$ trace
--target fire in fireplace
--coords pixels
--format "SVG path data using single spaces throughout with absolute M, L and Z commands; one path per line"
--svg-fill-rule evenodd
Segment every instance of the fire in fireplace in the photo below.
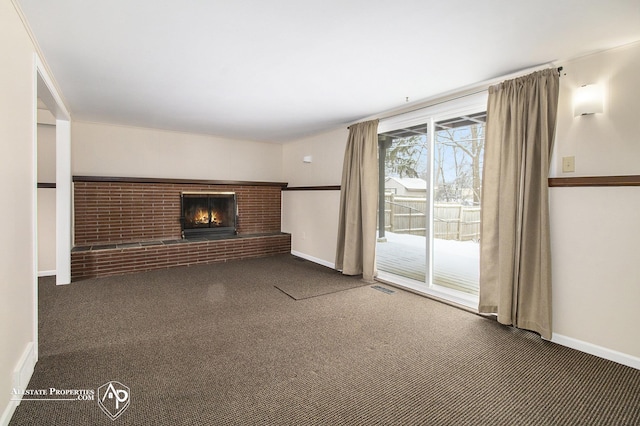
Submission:
M 237 232 L 236 228 L 237 224 L 237 211 L 236 194 L 232 192 L 183 192 L 181 195 L 182 217 L 181 215 L 182 233 L 183 238 L 187 238 L 190 236 L 218 236 L 235 235 Z

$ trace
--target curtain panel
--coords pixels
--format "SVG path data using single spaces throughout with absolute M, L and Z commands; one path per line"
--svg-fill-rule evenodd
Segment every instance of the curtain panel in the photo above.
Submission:
M 500 323 L 534 331 L 550 340 L 552 329 L 551 294 L 551 268 L 548 193 L 548 177 L 550 157 L 555 133 L 559 87 L 559 75 L 556 69 L 548 69 L 489 87 L 482 194 L 482 216 L 481 220 L 479 312 L 496 314 Z
M 375 249 L 376 245 L 376 227 L 378 196 L 378 161 L 377 156 L 378 150 L 377 135 L 378 119 L 351 125 L 345 152 L 341 186 L 338 236 L 335 267 L 346 275 L 362 275 L 364 281 L 372 282 L 376 274 Z

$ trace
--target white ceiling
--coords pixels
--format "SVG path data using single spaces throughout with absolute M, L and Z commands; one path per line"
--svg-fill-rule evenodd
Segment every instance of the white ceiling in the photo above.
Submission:
M 588 53 L 640 40 L 640 0 L 544 0 L 528 1 L 504 0 L 225 0 L 120 0 L 100 1 L 78 0 L 16 0 L 26 17 L 74 119 L 208 134 L 240 139 L 281 142 L 340 127 L 372 115 L 407 105 L 436 95 L 547 62 L 569 59 Z

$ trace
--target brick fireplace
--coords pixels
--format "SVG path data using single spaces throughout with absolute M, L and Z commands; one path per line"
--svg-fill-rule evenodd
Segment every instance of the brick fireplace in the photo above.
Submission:
M 210 263 L 291 252 L 291 236 L 281 232 L 281 190 L 287 185 L 283 183 L 253 182 L 206 181 L 165 179 L 92 177 L 74 176 L 74 245 L 71 258 L 72 280 L 202 263 Z M 183 236 L 184 213 L 181 209 L 183 194 L 233 194 L 236 205 L 237 215 L 234 232 L 222 234 L 214 232 L 209 235 L 198 233 Z
M 238 213 L 236 195 L 234 192 L 181 192 L 181 215 L 180 219 L 183 238 L 202 236 L 215 236 L 222 237 L 237 234 L 236 223 L 237 225 Z

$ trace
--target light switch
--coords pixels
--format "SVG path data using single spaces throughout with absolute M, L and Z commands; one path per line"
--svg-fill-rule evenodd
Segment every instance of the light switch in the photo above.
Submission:
M 562 160 L 562 172 L 566 173 L 571 172 L 575 172 L 575 157 L 573 156 L 569 156 L 567 157 L 563 157 Z

